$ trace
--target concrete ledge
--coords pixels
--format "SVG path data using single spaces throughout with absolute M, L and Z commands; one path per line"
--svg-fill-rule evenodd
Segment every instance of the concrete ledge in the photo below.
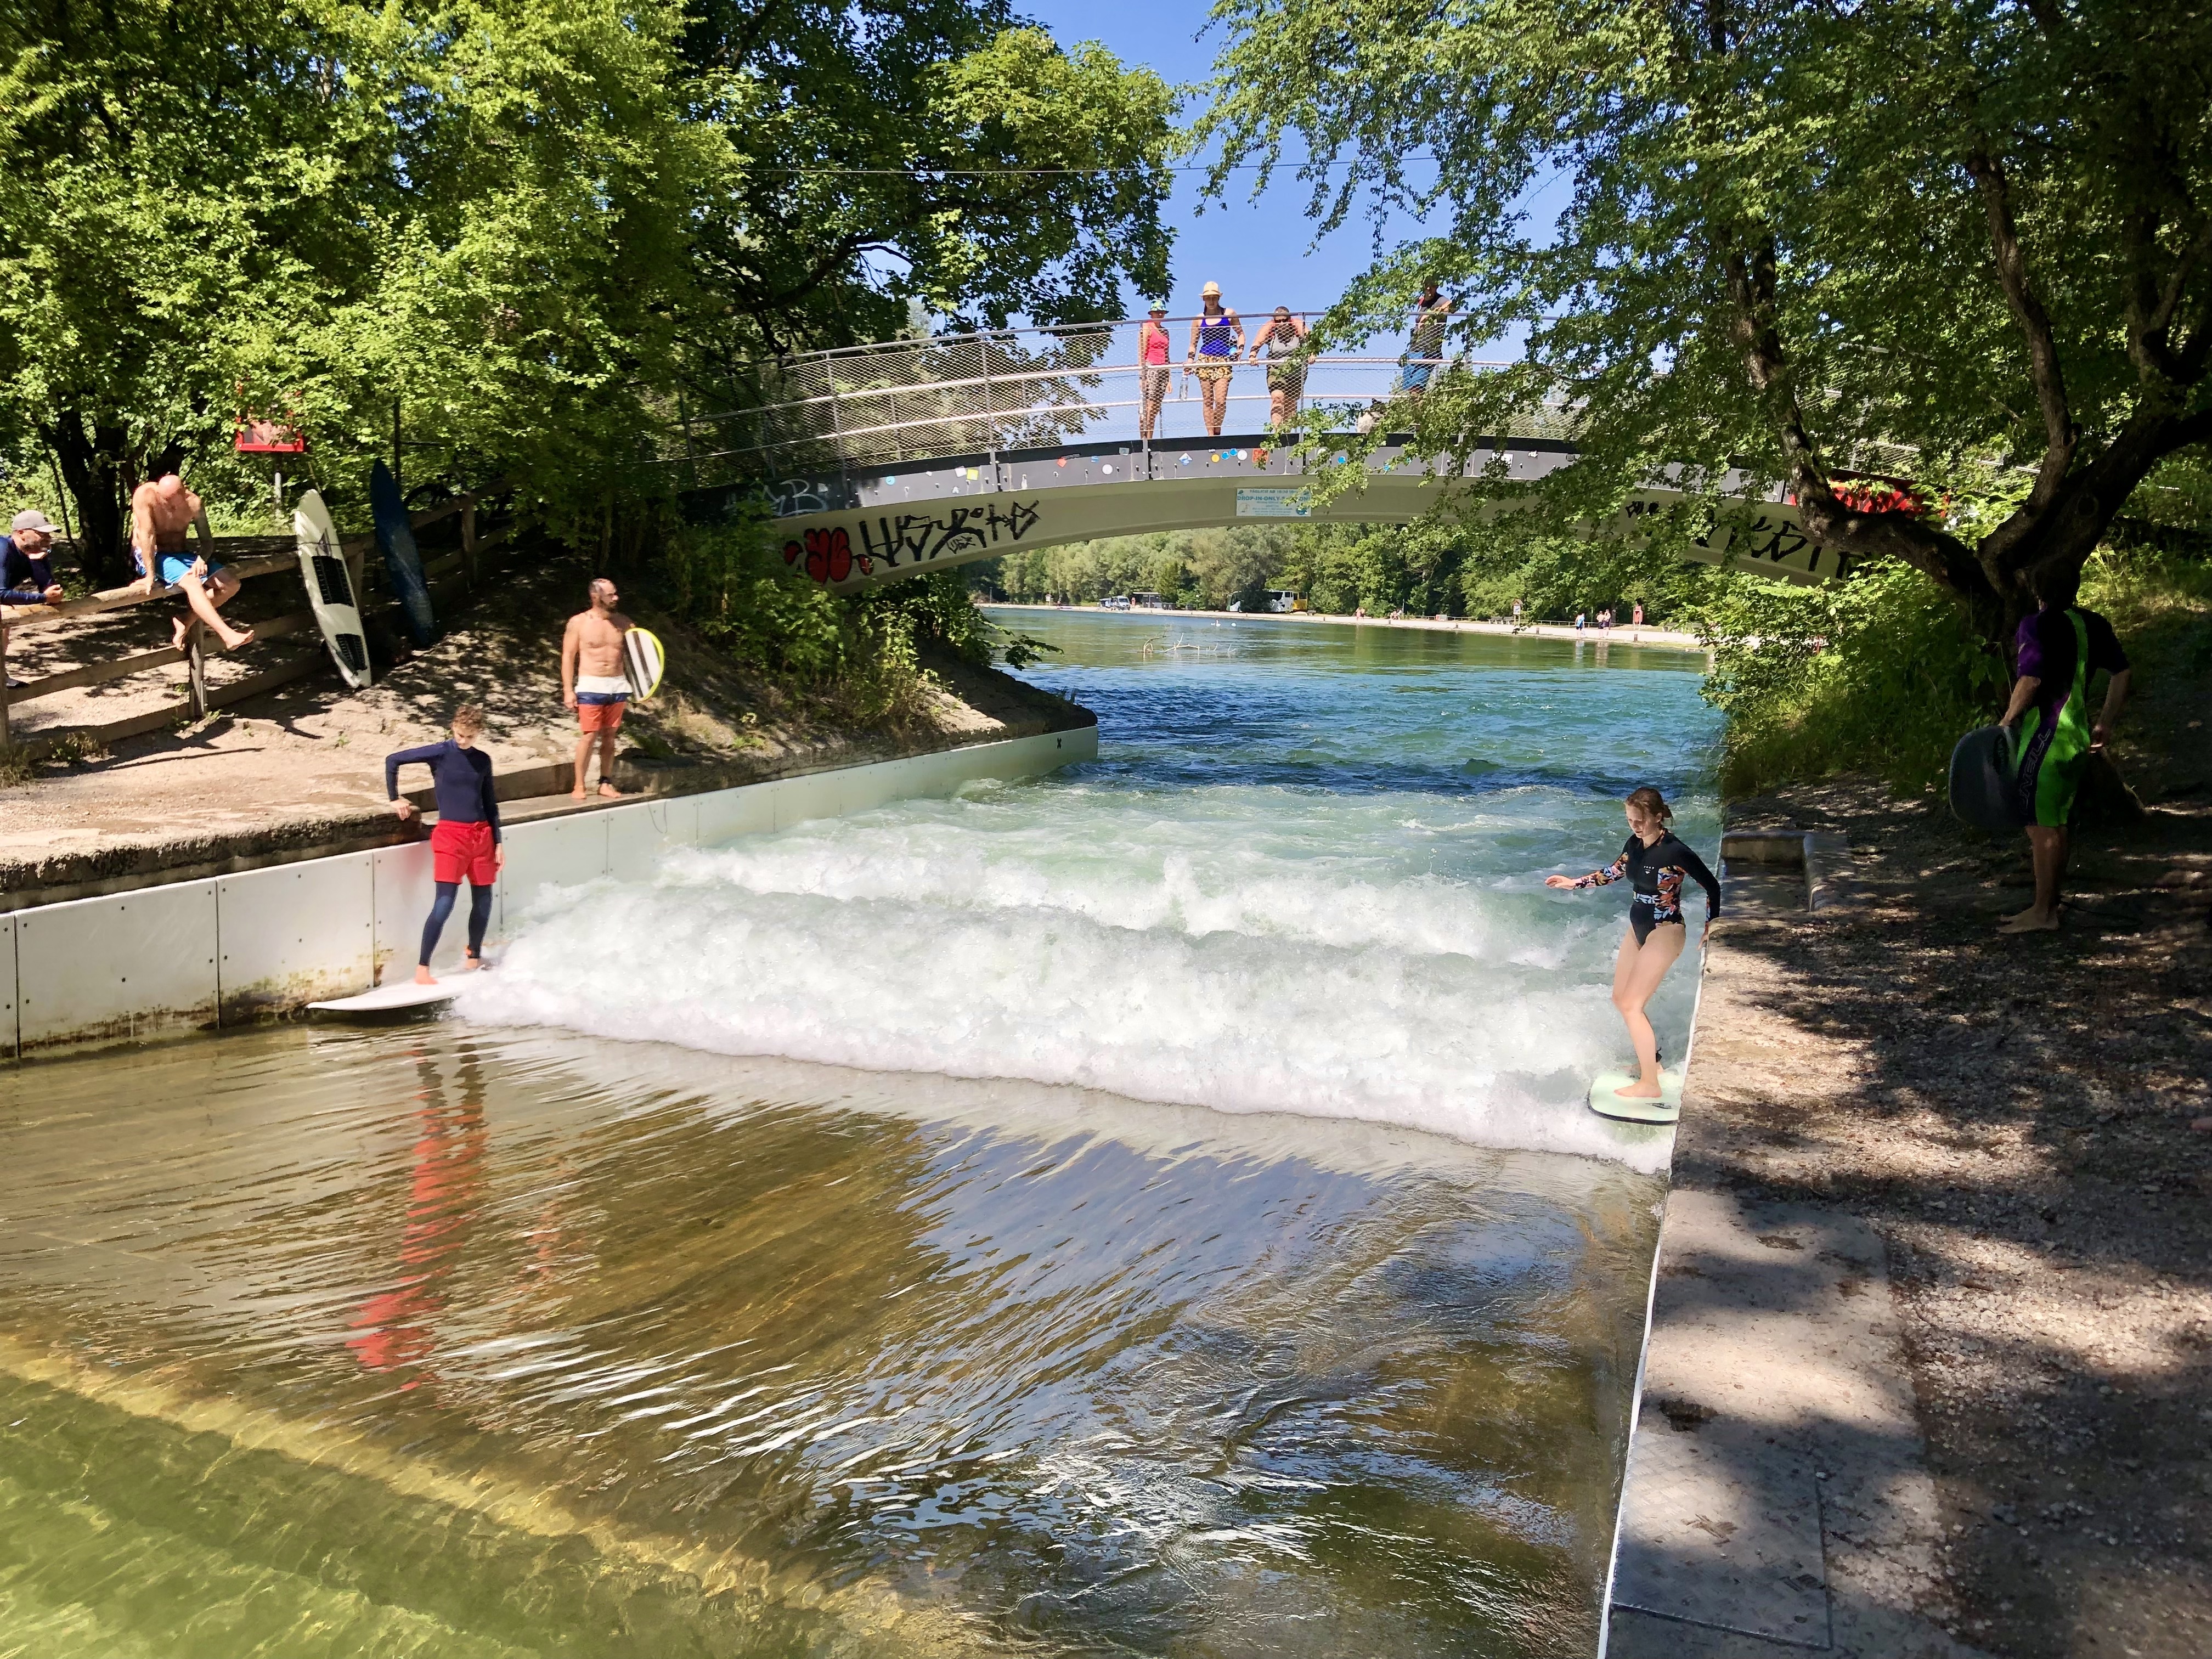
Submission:
M 434 889 L 428 842 L 413 840 L 314 858 L 272 853 L 268 866 L 179 880 L 173 869 L 146 874 L 135 890 L 0 913 L 0 1051 L 18 1059 L 215 1029 L 293 1014 L 308 1001 L 368 989 L 392 963 L 411 963 Z M 642 878 L 668 850 L 868 809 L 899 799 L 951 793 L 973 780 L 1031 777 L 1097 755 L 1096 724 L 851 766 L 826 768 L 727 788 L 580 805 L 507 827 L 507 864 L 497 889 L 491 936 L 498 939 L 523 921 L 540 890 L 603 878 Z M 437 966 L 458 962 L 463 930 L 448 927 Z

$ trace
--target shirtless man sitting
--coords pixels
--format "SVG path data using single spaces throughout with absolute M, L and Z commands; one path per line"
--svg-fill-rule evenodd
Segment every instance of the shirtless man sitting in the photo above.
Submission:
M 562 651 L 563 705 L 578 712 L 580 732 L 575 752 L 573 799 L 586 799 L 587 765 L 595 740 L 600 752 L 599 795 L 614 799 L 621 794 L 611 782 L 618 733 L 631 688 L 624 671 L 624 635 L 633 623 L 615 609 L 619 596 L 612 581 L 601 576 L 590 583 L 591 608 L 572 617 L 566 626 Z
M 135 588 L 150 594 L 156 586 L 174 586 L 189 608 L 173 623 L 173 644 L 181 651 L 196 621 L 215 631 L 227 649 L 235 650 L 253 641 L 253 631 L 230 629 L 220 617 L 216 609 L 239 592 L 240 582 L 221 565 L 209 566 L 204 555 L 214 541 L 201 498 L 184 487 L 180 477 L 173 472 L 139 486 L 132 497 L 131 544 L 141 577 Z M 197 532 L 203 555 L 185 553 L 187 532 Z

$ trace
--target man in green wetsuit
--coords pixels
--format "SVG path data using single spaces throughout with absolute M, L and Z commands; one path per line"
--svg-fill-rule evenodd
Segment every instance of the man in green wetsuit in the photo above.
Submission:
M 2040 608 L 2021 622 L 2017 634 L 2016 680 L 2002 724 L 2014 736 L 2018 811 L 2030 841 L 2036 899 L 2030 908 L 2006 920 L 2002 932 L 2052 931 L 2059 926 L 2060 889 L 2069 851 L 2068 823 L 2076 792 L 2091 753 L 2103 748 L 2129 694 L 2131 668 L 2109 622 L 2100 614 L 2075 606 L 2078 574 L 2046 567 L 2033 578 Z M 2092 677 L 2101 668 L 2111 675 L 2101 714 L 2090 724 L 2087 695 Z

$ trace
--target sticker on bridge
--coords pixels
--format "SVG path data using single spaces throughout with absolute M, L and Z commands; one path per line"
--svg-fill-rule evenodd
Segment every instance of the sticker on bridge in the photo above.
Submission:
M 1310 510 L 1310 491 L 1304 488 L 1239 488 L 1236 493 L 1236 516 L 1307 519 Z

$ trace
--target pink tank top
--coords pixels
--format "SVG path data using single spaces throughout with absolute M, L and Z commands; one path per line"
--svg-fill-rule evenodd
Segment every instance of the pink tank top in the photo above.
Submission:
M 1168 362 L 1170 344 L 1167 331 L 1148 322 L 1143 327 L 1141 349 L 1143 362 L 1147 364 L 1164 364 Z

